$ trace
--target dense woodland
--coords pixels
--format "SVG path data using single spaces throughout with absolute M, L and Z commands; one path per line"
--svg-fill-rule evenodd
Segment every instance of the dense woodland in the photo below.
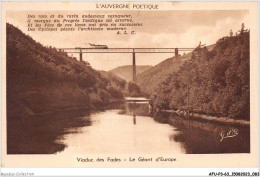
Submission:
M 108 75 L 106 77 L 99 72 L 91 68 L 91 66 L 86 62 L 77 61 L 76 58 L 70 57 L 64 52 L 51 47 L 45 47 L 41 44 L 35 41 L 29 36 L 26 35 L 17 28 L 10 24 L 7 24 L 7 109 L 8 117 L 27 115 L 32 115 L 35 113 L 54 111 L 60 109 L 87 107 L 94 107 L 106 104 L 112 101 L 124 99 L 121 90 L 125 86 L 123 81 L 113 79 Z
M 174 57 L 166 59 L 157 65 L 137 75 L 137 83 L 141 88 L 144 92 L 150 95 L 154 92 L 156 87 L 165 79 L 172 73 L 178 71 L 180 67 L 184 64 L 185 60 L 189 59 L 191 55 L 190 54 L 186 54 L 188 55 L 181 56 L 176 60 L 175 61 Z
M 250 120 L 250 102 L 249 59 L 250 55 L 249 50 L 249 31 L 244 29 L 244 25 L 242 24 L 241 30 L 234 35 L 232 31 L 230 31 L 230 36 L 219 39 L 213 49 L 209 51 L 206 47 L 196 49 L 193 52 L 190 60 L 186 61 L 178 71 L 174 72 L 158 85 L 151 97 L 151 103 L 153 108 L 158 110 L 163 109 L 182 109 L 201 113 L 228 117 L 236 119 Z
M 151 68 L 148 69 L 143 72 L 138 74 L 137 77 L 137 82 L 138 86 L 140 86 L 142 91 L 150 95 L 154 92 L 156 88 L 160 83 L 166 79 L 173 73 L 178 71 L 182 66 L 185 62 L 191 58 L 192 53 L 191 52 L 189 53 L 184 53 L 183 55 L 179 55 L 177 59 L 174 57 L 169 58 L 165 60 Z M 211 50 L 214 46 L 215 45 L 211 45 L 206 47 L 208 48 L 206 49 Z

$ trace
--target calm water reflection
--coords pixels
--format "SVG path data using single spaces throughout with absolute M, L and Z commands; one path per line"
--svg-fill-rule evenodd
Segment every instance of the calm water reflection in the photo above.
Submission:
M 67 144 L 68 148 L 64 150 L 68 153 L 74 153 L 72 152 L 82 153 L 86 152 L 91 153 L 176 153 L 189 153 L 194 154 L 217 153 L 250 153 L 250 143 L 249 128 L 223 125 L 212 123 L 197 121 L 186 120 L 175 115 L 171 115 L 166 113 L 154 115 L 152 119 L 149 113 L 149 107 L 148 103 L 140 102 L 134 103 L 127 103 L 120 109 L 112 109 L 90 115 L 92 124 L 91 126 L 82 128 L 82 132 L 79 134 L 70 134 L 66 136 L 63 143 Z M 230 138 L 227 138 L 220 142 L 221 137 L 220 132 L 226 133 L 233 129 L 238 129 L 238 135 Z
M 192 121 L 168 114 L 157 114 L 150 118 L 149 111 L 149 106 L 147 102 L 130 102 L 113 105 L 98 112 L 91 112 L 84 110 L 71 111 L 62 113 L 31 118 L 27 118 L 16 120 L 8 120 L 8 124 L 7 128 L 8 134 L 8 154 L 54 153 L 57 152 L 61 155 L 65 153 L 72 154 L 83 154 L 128 153 L 161 153 L 165 154 L 170 153 L 178 154 L 183 153 L 201 154 L 206 153 L 246 153 L 250 152 L 250 143 L 249 128 L 229 126 L 205 122 Z M 238 135 L 230 138 L 226 138 L 221 142 L 220 132 L 227 132 L 233 129 L 238 129 Z
M 167 124 L 161 124 L 157 122 L 149 116 L 149 108 L 147 103 L 125 103 L 125 109 L 113 109 L 91 115 L 92 126 L 81 128 L 81 133 L 77 134 L 69 134 L 65 136 L 65 140 L 63 142 L 69 147 L 65 149 L 64 153 L 89 153 L 93 154 L 98 153 L 98 154 L 113 153 L 185 153 L 185 149 L 182 148 L 181 142 L 173 142 L 170 137 L 179 133 L 179 131 L 174 129 L 173 127 Z
M 179 130 L 179 133 L 170 137 L 173 141 L 178 142 L 182 142 L 184 148 L 186 153 L 195 154 L 199 154 L 222 153 L 250 153 L 250 128 L 246 127 L 227 125 L 222 125 L 214 123 L 195 121 L 184 120 L 177 116 L 169 115 L 171 124 Z M 225 135 L 226 139 L 225 137 L 221 142 L 221 131 Z M 232 133 L 233 130 L 237 131 L 237 135 Z

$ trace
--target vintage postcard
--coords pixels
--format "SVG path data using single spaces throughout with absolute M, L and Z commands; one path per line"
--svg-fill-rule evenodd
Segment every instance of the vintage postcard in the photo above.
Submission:
M 2 66 L 1 78 L 2 96 L 1 130 L 2 148 L 2 167 L 257 167 L 258 163 L 258 57 L 258 40 L 257 2 L 111 2 L 2 2 L 2 54 L 1 58 Z

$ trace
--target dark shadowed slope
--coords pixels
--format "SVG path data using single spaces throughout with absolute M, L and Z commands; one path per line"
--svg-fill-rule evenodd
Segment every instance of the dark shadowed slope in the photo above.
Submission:
M 113 87 L 111 81 L 106 78 L 103 78 L 99 72 L 91 68 L 88 63 L 76 61 L 76 58 L 69 57 L 65 52 L 59 51 L 51 47 L 48 48 L 35 41 L 29 36 L 26 35 L 17 28 L 7 23 L 7 117 L 14 117 L 28 115 L 32 115 L 39 113 L 55 111 L 61 109 L 66 109 L 84 107 L 91 107 L 109 103 L 112 98 L 117 98 L 121 99 L 122 95 L 119 89 Z

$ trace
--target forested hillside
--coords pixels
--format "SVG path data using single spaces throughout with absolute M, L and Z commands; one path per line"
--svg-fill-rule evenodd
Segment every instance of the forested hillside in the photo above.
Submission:
M 173 56 L 173 58 L 169 58 L 165 60 L 157 65 L 137 75 L 137 84 L 141 87 L 142 91 L 148 94 L 152 94 L 155 88 L 166 78 L 173 72 L 174 72 L 178 71 L 185 61 L 185 60 L 190 59 L 191 55 L 192 54 L 188 54 L 181 56 L 175 60 Z
M 114 74 L 123 79 L 127 81 L 128 82 L 132 81 L 133 77 L 133 69 L 132 65 L 124 65 L 126 66 L 121 66 L 113 69 L 108 72 L 110 72 L 114 73 Z M 136 74 L 139 74 L 143 72 L 152 67 L 153 66 L 145 65 L 136 65 Z
M 15 27 L 10 24 L 7 24 L 7 107 L 7 116 L 9 117 L 27 115 L 32 115 L 36 113 L 54 111 L 60 109 L 87 107 L 93 107 L 107 103 L 114 99 L 122 99 L 123 95 L 120 89 L 121 85 L 116 85 L 110 80 L 104 77 L 97 71 L 91 68 L 87 62 L 79 62 L 74 58 L 70 57 L 64 52 L 51 47 L 45 47 L 28 36 Z
M 150 95 L 151 94 L 152 94 L 158 85 L 168 77 L 169 77 L 170 74 L 174 72 L 177 72 L 184 63 L 191 58 L 191 51 L 190 53 L 182 54 L 184 55 L 180 56 L 176 59 L 174 57 L 170 58 L 169 58 L 154 66 L 137 75 L 137 83 L 140 87 L 142 91 Z M 206 47 L 208 48 L 206 49 L 211 50 L 214 46 L 215 45 L 211 45 Z
M 250 98 L 249 63 L 249 32 L 242 27 L 239 34 L 234 36 L 232 32 L 229 37 L 224 37 L 218 40 L 212 51 L 208 51 L 206 47 L 197 49 L 192 53 L 191 60 L 187 62 L 185 62 L 179 71 L 172 73 L 168 78 L 163 81 L 153 94 L 151 98 L 151 103 L 154 109 L 182 109 L 191 111 L 228 117 L 236 119 L 250 120 Z

